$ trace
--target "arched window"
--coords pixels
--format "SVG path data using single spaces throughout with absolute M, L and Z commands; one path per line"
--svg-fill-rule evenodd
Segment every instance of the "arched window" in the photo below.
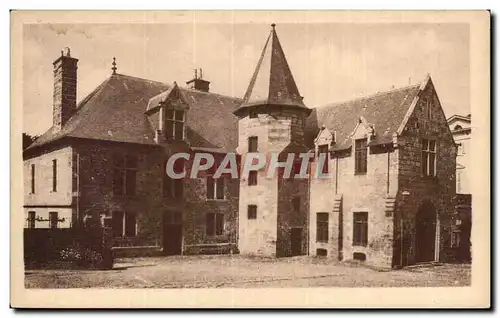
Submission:
M 463 129 L 462 126 L 458 125 L 457 124 L 454 128 L 454 130 L 459 130 Z

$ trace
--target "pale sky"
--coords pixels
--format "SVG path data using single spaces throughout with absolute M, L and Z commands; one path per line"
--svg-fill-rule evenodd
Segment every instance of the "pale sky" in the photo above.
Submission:
M 210 92 L 239 97 L 243 96 L 270 30 L 269 24 L 182 24 L 49 24 L 25 25 L 23 46 L 24 106 L 23 131 L 32 134 L 42 134 L 52 125 L 53 62 L 64 47 L 70 47 L 72 56 L 78 58 L 78 101 L 82 99 L 111 74 L 111 64 L 113 55 L 117 60 L 118 73 L 169 83 L 176 81 L 180 86 L 193 77 L 195 68 L 203 68 L 204 79 L 211 81 Z M 430 73 L 447 117 L 456 114 L 470 114 L 469 26 L 465 24 L 298 24 L 277 24 L 276 30 L 298 87 L 306 105 L 312 107 L 350 99 L 408 85 L 420 82 Z

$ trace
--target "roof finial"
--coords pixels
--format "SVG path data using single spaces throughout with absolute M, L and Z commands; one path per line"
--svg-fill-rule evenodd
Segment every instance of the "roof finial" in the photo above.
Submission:
M 113 75 L 116 74 L 117 69 L 116 64 L 117 66 L 116 62 L 116 58 L 114 57 L 113 56 L 112 68 L 111 68 L 113 72 L 112 73 Z
M 275 30 L 276 24 L 274 23 L 272 23 L 271 26 L 273 30 Z

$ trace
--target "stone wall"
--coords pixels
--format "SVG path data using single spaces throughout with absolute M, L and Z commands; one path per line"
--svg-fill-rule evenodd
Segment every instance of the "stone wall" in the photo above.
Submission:
M 268 166 L 259 170 L 257 185 L 249 186 L 247 176 L 240 176 L 239 207 L 239 231 L 238 246 L 241 254 L 255 254 L 269 256 L 276 256 L 277 252 L 278 230 L 278 203 L 280 194 L 277 175 L 268 178 Z M 254 136 L 258 137 L 258 153 L 265 153 L 269 157 L 273 154 L 277 156 L 293 143 L 303 145 L 303 131 L 304 119 L 300 113 L 284 110 L 268 114 L 260 113 L 257 118 L 244 117 L 239 120 L 239 142 L 237 152 L 242 155 L 241 159 L 244 163 L 248 150 L 248 137 Z M 257 205 L 257 219 L 248 219 L 247 214 L 248 205 Z M 288 194 L 286 194 L 284 200 L 289 200 Z M 282 193 L 288 193 L 285 189 Z
M 424 201 L 431 202 L 437 211 L 439 239 L 439 255 L 436 255 L 438 260 L 444 261 L 445 251 L 450 245 L 450 235 L 451 219 L 454 211 L 455 185 L 456 150 L 451 133 L 448 126 L 433 85 L 431 81 L 420 94 L 413 113 L 409 118 L 407 124 L 398 140 L 401 145 L 400 154 L 399 177 L 399 193 L 397 209 L 398 210 L 396 236 L 396 245 L 404 246 L 403 251 L 399 250 L 395 255 L 395 263 L 405 265 L 416 263 L 416 229 L 415 218 Z M 436 177 L 423 176 L 421 168 L 421 156 L 422 138 L 434 139 L 437 143 Z M 424 103 L 427 99 L 431 101 L 431 119 L 427 115 Z M 401 244 L 401 232 L 403 232 L 403 239 L 405 243 Z
M 292 229 L 301 229 L 302 233 L 300 240 L 300 250 L 295 254 L 302 255 L 307 254 L 308 244 L 308 229 L 309 201 L 309 179 L 300 179 L 284 178 L 280 177 L 278 183 L 278 201 L 277 234 L 277 247 L 276 254 L 278 257 L 293 256 L 291 232 L 292 234 Z M 297 200 L 299 209 L 297 210 L 293 200 Z
M 370 147 L 367 162 L 367 174 L 355 174 L 353 148 L 344 152 L 335 154 L 329 161 L 329 176 L 325 178 L 319 178 L 313 173 L 311 183 L 311 198 L 310 221 L 311 228 L 310 239 L 310 253 L 315 256 L 317 249 L 326 249 L 329 257 L 347 260 L 352 260 L 354 253 L 365 253 L 367 263 L 380 267 L 391 267 L 393 250 L 393 215 L 386 213 L 386 200 L 397 192 L 398 186 L 398 151 L 387 145 L 375 147 Z M 353 246 L 353 212 L 368 212 L 368 246 Z M 329 212 L 329 242 L 316 242 L 316 215 L 321 212 Z M 318 162 L 316 160 L 311 167 L 311 171 L 316 172 Z

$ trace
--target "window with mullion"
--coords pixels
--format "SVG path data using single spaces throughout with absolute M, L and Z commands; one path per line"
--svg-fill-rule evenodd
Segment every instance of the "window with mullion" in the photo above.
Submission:
M 123 156 L 119 155 L 113 155 L 113 194 L 116 195 L 135 196 L 136 186 L 137 162 L 137 157 L 132 155 L 127 155 Z
M 423 176 L 436 176 L 436 161 L 437 145 L 436 140 L 422 139 L 421 163 L 421 167 Z
M 184 132 L 185 114 L 185 110 L 180 110 L 166 109 L 165 130 L 165 136 L 167 139 L 182 140 L 184 139 Z
M 225 199 L 225 182 L 223 177 L 222 176 L 216 179 L 213 178 L 213 176 L 207 176 L 207 199 L 212 200 L 216 199 L 217 200 L 221 200 Z
M 218 236 L 223 235 L 224 221 L 224 214 L 222 213 L 213 213 L 211 212 L 206 214 L 206 236 Z

